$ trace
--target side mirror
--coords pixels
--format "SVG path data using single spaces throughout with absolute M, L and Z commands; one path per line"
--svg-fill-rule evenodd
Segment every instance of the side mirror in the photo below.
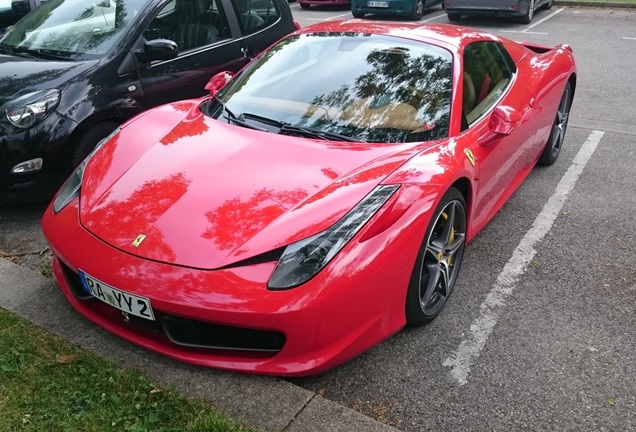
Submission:
M 234 75 L 232 72 L 227 71 L 223 71 L 218 73 L 211 77 L 204 89 L 207 90 L 211 96 L 215 96 L 230 82 Z
M 168 60 L 176 58 L 179 52 L 176 42 L 166 39 L 156 39 L 145 42 L 142 50 L 135 51 L 135 55 L 141 62 L 146 63 L 156 60 Z
M 509 135 L 518 125 L 521 119 L 520 113 L 513 108 L 508 106 L 496 106 L 490 116 L 489 126 L 492 131 L 498 134 L 505 135 Z

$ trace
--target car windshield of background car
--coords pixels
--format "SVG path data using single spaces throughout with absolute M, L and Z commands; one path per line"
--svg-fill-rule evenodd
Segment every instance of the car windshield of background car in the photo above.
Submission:
M 7 32 L 0 42 L 5 51 L 23 51 L 32 53 L 45 52 L 54 53 L 59 56 L 77 59 L 87 59 L 100 57 L 114 46 L 136 16 L 145 6 L 146 0 L 104 0 L 98 3 L 87 2 L 83 0 L 50 0 L 32 12 Z
M 275 122 L 346 136 L 362 142 L 394 143 L 424 141 L 447 137 L 450 114 L 452 71 L 452 56 L 449 51 L 429 44 L 395 37 L 354 33 L 317 33 L 290 37 L 277 44 L 237 76 L 219 96 L 227 109 L 210 101 L 210 116 L 224 120 L 228 110 L 236 115 L 239 120 L 261 126 L 257 117 L 269 119 Z

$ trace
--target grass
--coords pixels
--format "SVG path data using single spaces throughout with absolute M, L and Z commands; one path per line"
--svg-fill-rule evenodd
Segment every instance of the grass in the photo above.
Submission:
M 138 371 L 119 368 L 113 363 L 70 344 L 6 310 L 0 309 L 0 427 L 0 431 L 122 431 L 137 432 L 148 431 L 233 432 L 253 430 L 232 422 L 211 406 L 203 402 L 186 398 L 170 390 L 157 387 L 144 375 Z

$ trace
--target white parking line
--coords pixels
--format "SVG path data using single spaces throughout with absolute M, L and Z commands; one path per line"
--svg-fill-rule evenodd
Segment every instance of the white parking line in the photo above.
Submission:
M 636 40 L 636 37 L 624 37 L 621 39 L 628 40 Z
M 334 16 L 330 16 L 327 18 L 308 18 L 305 20 L 310 21 L 325 21 L 334 20 L 343 17 L 347 16 L 351 16 L 351 12 L 348 12 L 348 13 L 336 15 Z
M 512 33 L 527 34 L 546 35 L 549 33 L 543 32 L 529 32 L 525 30 L 521 31 L 509 30 L 499 30 L 500 32 L 507 33 Z
M 438 19 L 442 17 L 445 17 L 446 15 L 443 11 L 441 14 L 430 18 L 425 20 L 419 21 L 422 23 L 426 23 L 437 20 Z
M 555 16 L 556 15 L 564 10 L 564 8 L 562 8 L 556 10 L 546 17 L 528 26 L 524 31 L 526 31 L 530 30 Z
M 540 20 L 535 22 L 524 29 L 519 31 L 515 30 L 500 30 L 501 32 L 508 33 L 524 33 L 529 34 L 546 35 L 549 33 L 537 32 L 530 32 L 530 30 L 541 24 L 547 20 L 553 17 L 564 10 L 564 8 L 556 10 L 549 15 Z
M 522 239 L 499 275 L 489 294 L 481 305 L 479 317 L 473 322 L 470 328 L 470 336 L 462 342 L 458 348 L 443 362 L 443 366 L 451 368 L 451 376 L 461 385 L 466 385 L 471 366 L 479 356 L 496 324 L 500 313 L 505 305 L 505 301 L 512 293 L 519 277 L 523 275 L 536 253 L 534 246 L 539 241 L 548 233 L 562 208 L 568 194 L 574 187 L 576 182 L 605 132 L 595 130 L 590 134 L 557 186 L 554 193 L 549 199 L 529 230 Z

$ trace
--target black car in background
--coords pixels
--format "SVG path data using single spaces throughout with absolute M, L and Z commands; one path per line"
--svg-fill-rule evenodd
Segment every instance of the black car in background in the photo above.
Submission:
M 0 0 L 0 36 L 5 32 L 7 28 L 15 23 L 29 12 L 47 0 Z
M 49 0 L 9 29 L 0 41 L 0 203 L 30 201 L 50 198 L 61 183 L 98 142 L 116 129 L 119 124 L 146 109 L 164 103 L 205 94 L 204 85 L 217 72 L 227 70 L 236 72 L 266 47 L 297 28 L 286 0 L 102 0 L 98 3 L 81 0 Z

